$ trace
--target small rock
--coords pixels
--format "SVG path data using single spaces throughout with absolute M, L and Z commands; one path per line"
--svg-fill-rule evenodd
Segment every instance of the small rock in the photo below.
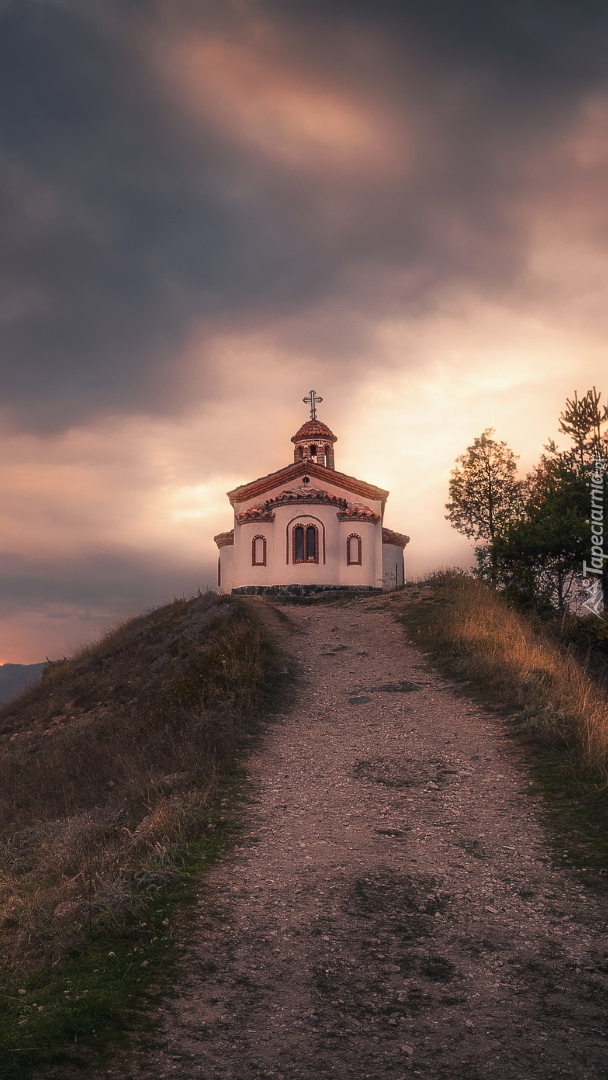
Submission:
M 401 1052 L 411 1057 L 414 1053 L 413 1047 L 408 1044 L 403 1044 L 400 1048 Z

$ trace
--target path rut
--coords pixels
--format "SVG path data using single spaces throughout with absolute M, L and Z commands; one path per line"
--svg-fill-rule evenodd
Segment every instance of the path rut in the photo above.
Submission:
M 274 722 L 248 766 L 255 797 L 241 843 L 206 877 L 200 893 L 200 918 L 186 958 L 179 995 L 159 1015 L 161 1050 L 131 1069 L 107 1073 L 144 1080 L 172 1077 L 212 1080 L 300 1080 L 408 1077 L 485 1080 L 607 1077 L 605 997 L 608 969 L 605 903 L 578 883 L 574 873 L 553 866 L 542 821 L 526 790 L 528 775 L 500 722 L 455 692 L 406 641 L 388 600 L 376 597 L 339 604 L 284 607 L 294 632 L 282 632 L 286 646 L 298 659 L 301 675 L 296 704 Z

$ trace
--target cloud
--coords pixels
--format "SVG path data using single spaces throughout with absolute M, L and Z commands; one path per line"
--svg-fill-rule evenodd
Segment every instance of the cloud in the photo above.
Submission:
M 571 142 L 573 167 L 585 169 L 601 143 L 602 90 L 596 85 L 605 75 L 606 24 L 590 5 L 575 14 L 570 5 L 453 5 L 442 3 L 300 5 L 187 3 L 140 5 L 107 2 L 91 6 L 23 0 L 2 7 L 0 155 L 4 168 L 0 324 L 3 388 L 7 420 L 36 430 L 59 430 L 95 415 L 140 412 L 176 416 L 197 394 L 213 398 L 217 391 L 203 351 L 194 372 L 182 363 L 193 333 L 211 340 L 227 325 L 245 328 L 315 313 L 320 304 L 356 307 L 369 321 L 391 310 L 428 311 L 446 284 L 463 280 L 485 295 L 511 287 L 525 271 L 528 254 L 530 193 L 538 186 L 528 166 L 587 99 L 584 123 Z M 336 334 L 328 324 L 316 347 L 331 364 Z M 286 362 L 299 363 L 297 339 Z
M 602 3 L 411 0 L 404 2 L 169 0 L 137 4 L 124 0 L 7 0 L 0 8 L 0 359 L 3 430 L 0 475 L 5 659 L 27 660 L 62 651 L 113 616 L 215 580 L 214 533 L 231 525 L 225 490 L 287 463 L 303 395 L 314 385 L 324 398 L 323 416 L 338 434 L 338 466 L 391 489 L 387 524 L 411 534 L 410 563 L 415 570 L 470 557 L 470 550 L 443 521 L 446 481 L 455 456 L 489 425 L 532 465 L 568 393 L 601 384 L 605 368 L 608 156 L 608 16 Z
M 197 38 L 190 34 L 184 39 L 178 38 L 165 59 L 167 78 L 175 84 L 176 93 L 188 102 L 194 116 L 199 116 L 204 125 L 211 125 L 222 139 L 228 140 L 287 170 L 318 176 L 319 170 L 339 174 L 341 179 L 354 169 L 366 173 L 384 171 L 394 158 L 394 142 L 402 140 L 402 133 L 389 127 L 381 111 L 374 112 L 365 101 L 358 102 L 329 83 L 312 85 L 305 69 L 297 73 L 285 57 L 278 61 L 269 45 L 276 46 L 276 42 L 231 43 L 222 36 L 200 34 Z
M 45 557 L 45 552 L 37 559 L 14 553 L 0 555 L 0 662 L 33 662 L 32 657 L 53 659 L 71 653 L 94 640 L 124 618 L 167 602 L 177 596 L 194 594 L 205 574 L 205 568 L 193 563 L 179 562 L 174 553 L 165 558 L 148 556 L 132 549 L 116 548 L 84 552 L 75 557 Z

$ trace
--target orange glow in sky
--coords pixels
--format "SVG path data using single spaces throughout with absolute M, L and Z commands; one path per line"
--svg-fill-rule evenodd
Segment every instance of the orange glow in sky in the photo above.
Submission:
M 557 14 L 537 0 L 538 41 L 528 50 L 533 27 L 500 0 L 468 24 L 465 4 L 456 23 L 440 0 L 394 12 L 381 3 L 356 16 L 352 5 L 196 4 L 175 0 L 126 17 L 109 5 L 48 5 L 40 31 L 53 62 L 41 67 L 32 26 L 7 27 L 23 71 L 3 97 L 13 120 L 1 145 L 9 206 L 3 233 L 0 314 L 4 368 L 0 468 L 0 654 L 10 663 L 63 656 L 127 615 L 216 582 L 214 534 L 233 525 L 226 490 L 288 464 L 292 435 L 307 415 L 302 399 L 312 386 L 325 398 L 318 415 L 337 434 L 336 468 L 391 490 L 385 524 L 412 537 L 405 555 L 411 577 L 444 565 L 471 565 L 472 546 L 444 521 L 448 479 L 455 458 L 488 426 L 519 455 L 522 473 L 534 464 L 549 437 L 558 438 L 558 418 L 567 397 L 596 385 L 607 397 L 608 252 L 608 26 L 581 11 Z

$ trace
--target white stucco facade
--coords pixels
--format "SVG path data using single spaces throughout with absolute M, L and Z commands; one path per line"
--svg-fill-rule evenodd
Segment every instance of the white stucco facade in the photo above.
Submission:
M 221 592 L 262 592 L 273 589 L 307 592 L 333 588 L 377 590 L 396 587 L 404 582 L 403 550 L 409 538 L 383 528 L 382 521 L 388 491 L 336 471 L 334 467 L 333 445 L 337 439 L 329 429 L 315 419 L 302 426 L 292 441 L 295 447 L 293 464 L 228 493 L 234 512 L 234 529 L 214 537 L 219 549 L 218 587 Z

